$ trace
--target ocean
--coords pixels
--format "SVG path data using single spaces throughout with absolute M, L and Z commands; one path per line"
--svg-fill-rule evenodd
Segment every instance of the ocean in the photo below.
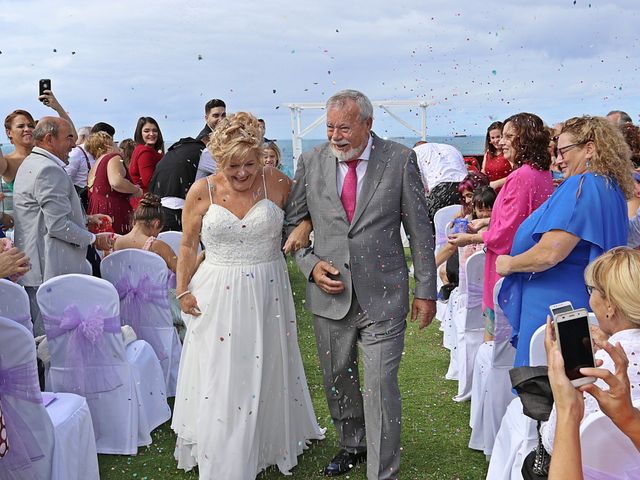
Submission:
M 439 136 L 427 137 L 427 141 L 434 143 L 443 143 L 451 145 L 457 148 L 464 155 L 482 155 L 484 150 L 484 136 L 480 135 L 471 135 L 473 136 L 455 137 L 449 137 Z M 291 139 L 278 139 L 276 142 L 282 153 L 282 169 L 288 176 L 293 177 L 293 151 Z M 302 143 L 303 151 L 307 151 L 312 149 L 316 146 L 326 142 L 326 139 L 303 139 Z M 420 139 L 417 137 L 390 137 L 389 139 L 410 147 L 411 147 Z M 13 146 L 9 144 L 1 144 L 0 148 L 5 155 L 13 150 Z M 168 148 L 174 142 L 168 140 L 165 144 Z

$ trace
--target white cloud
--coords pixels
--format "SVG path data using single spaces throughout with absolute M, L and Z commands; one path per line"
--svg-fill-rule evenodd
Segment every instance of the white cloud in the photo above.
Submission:
M 461 132 L 481 135 L 489 121 L 523 110 L 536 112 L 551 123 L 579 113 L 602 114 L 621 107 L 638 119 L 638 64 L 640 5 L 636 0 L 602 1 L 542 0 L 530 6 L 519 0 L 442 2 L 425 0 L 290 2 L 280 1 L 204 2 L 200 0 L 112 1 L 105 4 L 35 0 L 18 3 L 0 0 L 0 104 L 4 113 L 22 106 L 38 116 L 48 112 L 36 99 L 38 78 L 52 78 L 54 90 L 79 126 L 101 120 L 115 124 L 119 137 L 131 136 L 138 116 L 151 115 L 158 119 L 167 139 L 196 134 L 202 124 L 203 104 L 212 97 L 224 98 L 230 110 L 247 109 L 266 119 L 270 137 L 287 138 L 291 123 L 283 102 L 323 102 L 339 88 L 358 88 L 374 99 L 425 99 L 433 104 L 429 109 L 429 131 L 434 134 Z M 388 134 L 408 134 L 403 128 L 377 111 L 376 128 Z M 416 111 L 397 111 L 417 125 Z M 321 128 L 313 136 L 322 137 Z

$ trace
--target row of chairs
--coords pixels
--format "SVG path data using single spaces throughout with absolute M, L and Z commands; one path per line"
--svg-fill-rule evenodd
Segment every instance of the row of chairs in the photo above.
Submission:
M 35 445 L 28 455 L 28 461 L 13 463 L 11 452 L 0 461 L 0 478 L 30 478 L 31 472 L 38 478 L 69 479 L 98 478 L 97 453 L 133 455 L 139 446 L 151 444 L 150 432 L 169 419 L 171 414 L 166 398 L 174 395 L 181 350 L 181 345 L 173 325 L 167 297 L 167 268 L 160 256 L 140 250 L 124 250 L 113 253 L 103 260 L 101 268 L 104 279 L 78 274 L 60 276 L 45 282 L 38 291 L 37 300 L 44 320 L 51 362 L 45 373 L 46 390 L 45 399 L 56 398 L 50 403 L 42 403 L 37 375 L 30 375 L 32 398 L 25 399 L 9 387 L 16 368 L 37 368 L 28 297 L 22 286 L 0 279 L 0 331 L 0 376 L 11 376 L 8 381 L 0 381 L 0 397 L 4 414 L 8 408 L 11 418 L 19 418 L 24 431 L 34 432 L 27 443 Z M 120 324 L 131 324 L 139 339 L 125 346 Z M 13 444 L 18 446 L 20 434 L 14 433 Z
M 512 332 L 511 327 L 499 304 L 498 296 L 503 280 L 497 283 L 493 292 L 495 312 L 494 341 L 483 342 L 484 321 L 479 305 L 482 294 L 484 254 L 478 251 L 467 260 L 459 287 L 452 292 L 448 302 L 439 301 L 437 318 L 441 320 L 441 328 L 444 333 L 444 346 L 451 350 L 451 359 L 446 378 L 458 380 L 458 393 L 454 399 L 458 401 L 471 400 L 470 419 L 471 435 L 468 447 L 483 451 L 490 461 L 488 480 L 522 479 L 521 470 L 524 459 L 537 444 L 536 422 L 524 415 L 521 400 L 512 393 L 509 371 L 513 366 L 515 351 L 510 342 Z M 640 465 L 637 451 L 628 438 L 622 434 L 604 414 L 597 412 L 585 419 L 581 426 L 583 468 L 595 478 L 640 478 Z M 446 242 L 447 227 L 461 208 L 456 205 L 439 209 L 434 219 L 437 250 Z M 533 335 L 530 345 L 530 365 L 546 365 L 546 354 L 544 346 L 545 327 L 541 326 Z M 597 324 L 595 316 L 590 314 L 591 322 Z

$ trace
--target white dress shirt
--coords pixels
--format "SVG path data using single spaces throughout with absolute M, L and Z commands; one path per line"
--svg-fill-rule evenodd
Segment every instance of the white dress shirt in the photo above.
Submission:
M 84 147 L 84 143 L 73 148 L 68 157 L 68 164 L 64 165 L 64 169 L 70 177 L 74 185 L 82 188 L 87 186 L 88 175 L 87 160 L 82 150 L 85 152 L 88 158 L 90 166 L 94 166 L 95 160 L 93 157 Z
M 628 242 L 628 246 L 632 248 L 637 248 L 640 244 L 640 207 L 636 213 L 634 217 L 630 219 L 629 223 Z
M 437 185 L 447 182 L 460 182 L 466 177 L 468 173 L 462 154 L 454 147 L 446 144 L 426 143 L 413 148 L 417 155 L 418 165 L 422 177 L 423 183 L 428 191 L 432 191 Z
M 208 176 L 215 173 L 217 169 L 217 165 L 208 148 L 204 148 L 200 156 L 195 181 Z
M 357 181 L 357 185 L 356 200 L 359 196 L 362 188 L 364 175 L 365 175 L 372 148 L 373 139 L 370 134 L 366 147 L 358 158 L 360 161 L 356 167 Z M 338 161 L 336 172 L 337 179 L 337 189 L 338 197 L 341 196 L 344 180 L 350 167 L 343 161 Z

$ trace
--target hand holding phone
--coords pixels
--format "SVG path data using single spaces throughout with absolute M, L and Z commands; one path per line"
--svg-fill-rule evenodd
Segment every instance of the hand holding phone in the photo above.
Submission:
M 568 312 L 559 314 L 554 320 L 556 336 L 565 365 L 565 372 L 572 384 L 576 387 L 596 382 L 596 378 L 584 376 L 580 371 L 581 368 L 595 368 L 595 360 L 593 355 L 592 342 L 588 317 L 588 312 L 583 308 Z
M 51 80 L 49 79 L 40 79 L 39 82 L 39 98 L 45 105 L 48 105 L 49 101 L 45 97 L 44 99 L 40 98 L 41 97 L 48 91 L 50 92 L 51 90 Z

